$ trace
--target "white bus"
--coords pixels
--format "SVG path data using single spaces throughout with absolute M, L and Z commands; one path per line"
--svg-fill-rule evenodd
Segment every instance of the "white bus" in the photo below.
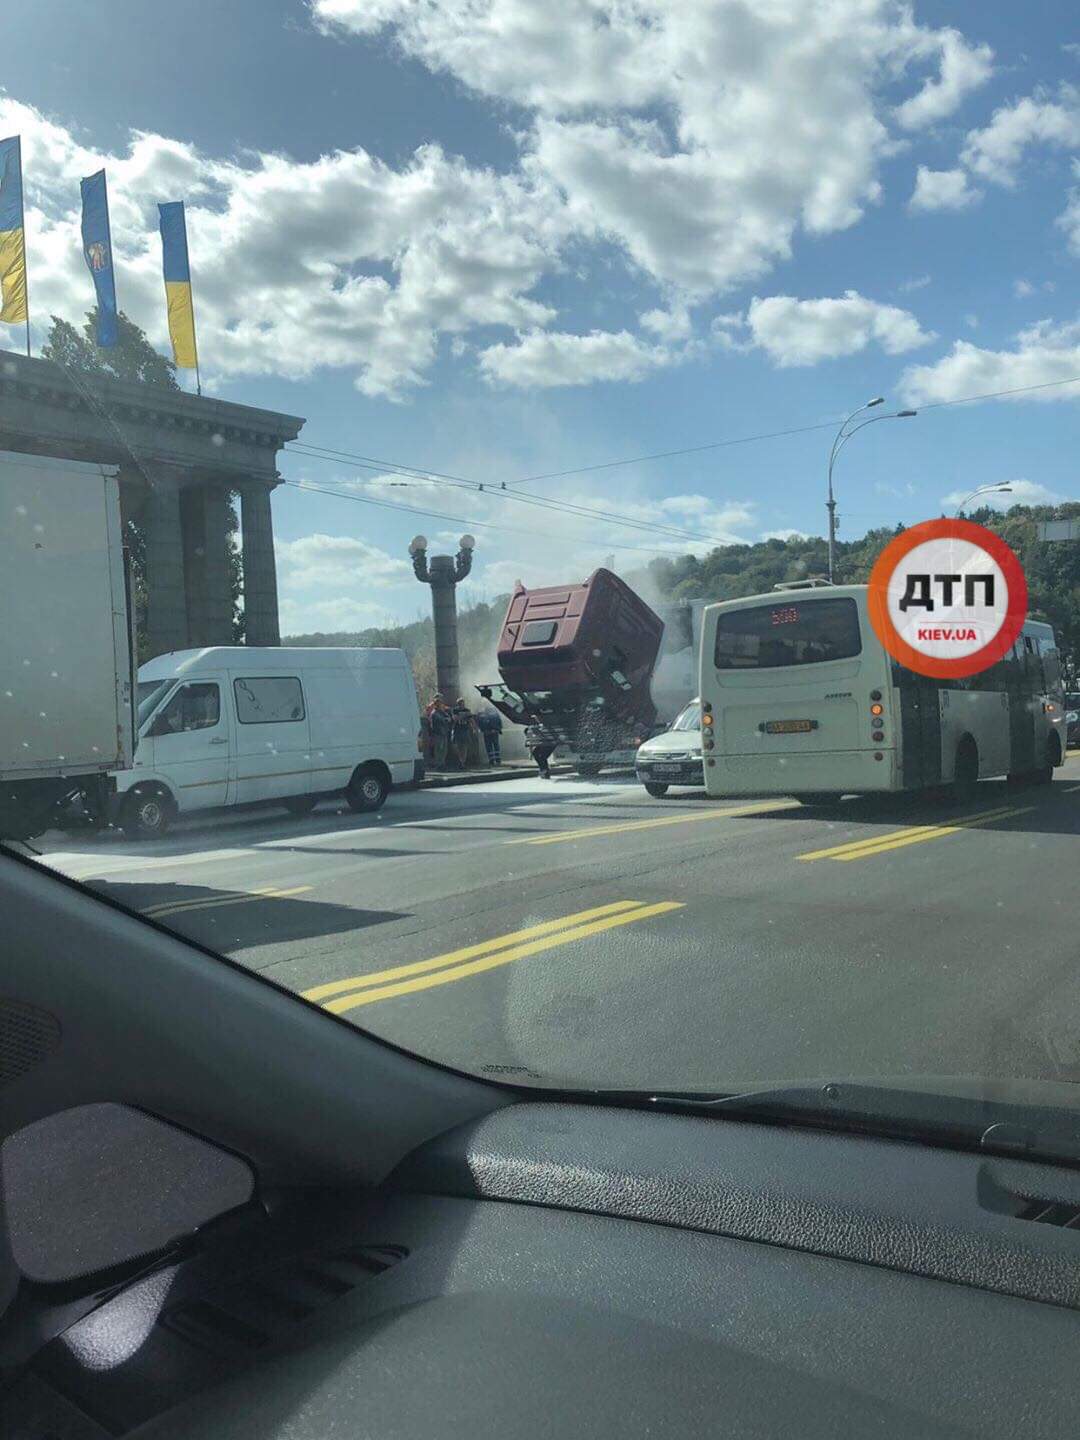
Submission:
M 703 620 L 700 670 L 706 791 L 710 796 L 791 794 L 807 803 L 823 802 L 842 794 L 970 787 L 977 779 L 1006 775 L 1015 780 L 1049 782 L 1065 751 L 1063 692 L 1059 659 L 1051 626 L 1028 620 L 1010 653 L 989 670 L 964 680 L 937 680 L 919 676 L 893 661 L 879 642 L 868 616 L 866 585 L 777 587 L 778 593 L 741 598 L 708 607 Z

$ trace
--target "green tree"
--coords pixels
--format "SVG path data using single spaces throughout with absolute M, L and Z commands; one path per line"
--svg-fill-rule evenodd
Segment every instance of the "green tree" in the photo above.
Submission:
M 48 337 L 41 351 L 42 358 L 52 361 L 75 379 L 100 376 L 179 392 L 174 363 L 155 350 L 140 327 L 121 311 L 118 315 L 118 344 L 105 349 L 96 344 L 97 307 L 88 312 L 81 331 L 68 321 L 53 314 Z M 139 659 L 146 658 L 145 626 L 144 622 L 146 601 L 145 538 L 136 518 L 125 519 L 125 541 L 130 555 L 138 627 Z M 244 636 L 244 621 L 240 601 L 242 590 L 242 557 L 237 541 L 238 519 L 234 499 L 230 496 L 227 512 L 227 548 L 233 615 L 233 640 L 240 642 Z

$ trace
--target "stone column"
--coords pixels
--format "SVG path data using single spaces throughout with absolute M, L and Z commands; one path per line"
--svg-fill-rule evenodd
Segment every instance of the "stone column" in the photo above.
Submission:
M 245 632 L 247 645 L 274 646 L 280 644 L 278 604 L 270 495 L 270 484 L 252 481 L 241 484 Z
M 227 645 L 232 643 L 232 602 L 230 593 L 227 554 L 227 492 L 223 485 L 209 484 L 190 487 L 182 494 L 181 511 L 184 542 L 184 565 L 188 613 L 189 643 L 193 646 Z
M 169 480 L 159 479 L 154 482 L 141 513 L 141 523 L 144 529 L 147 596 L 147 642 L 151 657 L 188 646 L 188 629 L 179 489 Z
M 459 695 L 459 653 L 457 629 L 456 588 L 453 556 L 433 556 L 429 562 L 430 582 L 432 593 L 437 686 L 447 703 L 452 705 Z

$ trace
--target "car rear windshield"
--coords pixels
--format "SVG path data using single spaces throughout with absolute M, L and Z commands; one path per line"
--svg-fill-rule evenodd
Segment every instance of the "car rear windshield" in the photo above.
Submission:
M 854 599 L 845 597 L 808 600 L 783 600 L 776 603 L 736 610 L 721 615 L 718 621 L 715 648 L 715 666 L 722 670 L 790 667 L 854 657 L 860 653 L 861 641 L 857 608 Z

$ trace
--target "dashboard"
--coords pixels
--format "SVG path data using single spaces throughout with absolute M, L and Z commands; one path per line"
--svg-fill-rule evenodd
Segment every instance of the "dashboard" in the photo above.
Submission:
M 576 1104 L 522 1102 L 470 1121 L 418 1147 L 376 1188 L 238 1196 L 232 1175 L 231 1210 L 200 1229 L 188 1252 L 150 1257 L 139 1274 L 44 1346 L 7 1396 L 17 1435 L 60 1440 L 351 1440 L 355 1437 L 658 1436 L 1073 1436 L 1080 1399 L 1080 1229 L 1080 1176 L 1063 1168 L 836 1133 Z

